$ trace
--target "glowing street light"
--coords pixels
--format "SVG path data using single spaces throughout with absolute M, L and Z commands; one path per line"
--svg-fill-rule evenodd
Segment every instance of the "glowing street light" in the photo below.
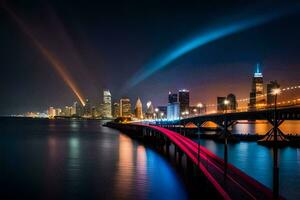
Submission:
M 230 103 L 231 102 L 227 99 L 224 100 L 225 109 L 225 113 L 227 113 L 227 108 Z
M 199 108 L 203 108 L 203 104 L 202 103 L 198 103 L 197 106 Z
M 273 89 L 271 93 L 273 93 L 271 94 L 275 96 L 280 94 L 281 93 L 281 89 L 280 88 L 276 88 L 274 89 Z

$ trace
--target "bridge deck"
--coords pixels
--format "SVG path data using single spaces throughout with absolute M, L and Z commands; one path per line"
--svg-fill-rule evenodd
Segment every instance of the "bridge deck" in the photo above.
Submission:
M 271 190 L 232 165 L 228 163 L 227 170 L 227 174 L 228 175 L 224 176 L 224 161 L 209 151 L 205 147 L 200 146 L 200 161 L 198 164 L 198 144 L 191 140 L 177 133 L 167 129 L 161 127 L 143 124 L 132 124 L 138 126 L 146 127 L 159 132 L 163 134 L 185 153 L 202 172 L 213 185 L 217 189 L 224 199 L 272 199 L 272 194 Z

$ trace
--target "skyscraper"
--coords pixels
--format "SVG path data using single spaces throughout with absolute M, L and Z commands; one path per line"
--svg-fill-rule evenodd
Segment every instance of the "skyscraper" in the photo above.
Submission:
M 53 107 L 49 107 L 48 112 L 48 117 L 50 118 L 54 118 L 56 116 L 55 109 Z
M 125 97 L 124 97 L 120 99 L 120 116 L 123 117 L 131 117 L 131 103 L 129 98 Z
M 226 97 L 217 97 L 217 111 L 220 112 L 224 112 L 226 109 L 226 107 L 225 103 Z
M 111 94 L 109 90 L 103 90 L 103 117 L 106 118 L 111 118 L 112 116 L 112 111 L 111 98 Z
M 175 120 L 179 119 L 180 114 L 180 110 L 179 103 L 177 102 L 173 102 L 175 103 L 169 103 L 167 107 L 167 119 L 170 120 Z
M 116 102 L 113 104 L 113 117 L 116 118 L 120 116 L 120 104 Z
M 183 89 L 181 90 L 179 90 L 179 99 L 180 109 L 180 113 L 187 112 L 189 112 L 190 101 L 189 94 L 189 90 Z
M 231 111 L 236 111 L 237 105 L 236 97 L 235 95 L 231 93 L 232 94 L 228 94 L 227 99 L 229 103 L 228 102 L 227 109 Z
M 274 103 L 275 97 L 272 93 L 272 90 L 280 87 L 280 86 L 276 80 L 274 81 L 269 81 L 271 82 L 267 84 L 267 106 L 271 106 Z
M 153 117 L 154 112 L 154 108 L 152 102 L 150 101 L 148 101 L 146 105 L 146 118 L 148 119 L 152 119 Z
M 263 76 L 260 70 L 260 64 L 257 64 L 256 68 L 256 72 L 255 72 L 253 77 L 252 80 L 252 85 L 250 94 L 249 109 L 255 109 L 257 108 L 257 104 L 264 103 L 265 101 L 262 95 L 263 95 Z
M 168 103 L 174 103 L 178 102 L 178 95 L 175 93 L 169 92 L 168 99 Z
M 89 100 L 87 99 L 86 99 L 84 107 L 84 115 L 87 116 L 91 116 L 91 105 Z
M 142 104 L 142 103 L 140 99 L 141 98 L 138 98 L 135 106 L 135 117 L 138 119 L 143 119 Z

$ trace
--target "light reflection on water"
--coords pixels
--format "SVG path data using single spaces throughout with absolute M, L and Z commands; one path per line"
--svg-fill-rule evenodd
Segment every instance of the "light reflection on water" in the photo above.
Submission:
M 16 198 L 39 199 L 58 199 L 62 198 L 73 199 L 187 199 L 187 192 L 180 178 L 167 161 L 154 151 L 145 147 L 118 131 L 101 126 L 102 122 L 96 121 L 61 120 L 2 119 L 0 123 L 0 199 L 7 194 L 14 194 Z
M 272 149 L 259 145 L 255 142 L 240 142 L 238 143 L 228 145 L 228 156 L 229 162 L 256 179 L 270 188 L 272 188 L 273 158 Z M 280 192 L 285 197 L 289 199 L 299 199 L 300 195 L 300 149 L 298 148 L 286 147 L 279 150 Z M 267 132 L 271 127 L 268 123 L 260 123 L 258 124 L 239 124 L 234 127 L 232 133 L 243 134 L 252 134 L 256 133 L 263 134 Z M 216 142 L 212 140 L 207 140 L 201 139 L 200 143 L 218 156 L 223 158 L 224 154 L 224 144 Z M 299 121 L 287 121 L 280 126 L 281 130 L 285 133 L 299 134 L 300 132 Z

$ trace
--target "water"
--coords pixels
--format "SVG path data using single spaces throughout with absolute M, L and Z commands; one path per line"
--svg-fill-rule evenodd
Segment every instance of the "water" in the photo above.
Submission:
M 15 198 L 30 199 L 124 199 L 188 199 L 188 193 L 181 179 L 167 161 L 154 151 L 141 145 L 118 131 L 101 126 L 102 122 L 98 121 L 50 120 L 1 118 L 0 123 L 0 199 L 11 199 Z
M 256 179 L 270 188 L 272 188 L 273 164 L 273 153 L 271 148 L 259 145 L 255 142 L 241 142 L 228 145 L 228 156 L 229 162 Z M 300 148 L 285 147 L 279 150 L 279 167 L 280 193 L 288 199 L 293 199 L 298 200 L 300 197 Z M 246 134 L 253 133 L 263 134 L 267 132 L 271 126 L 263 122 L 259 124 L 239 124 L 234 127 L 232 133 Z M 211 140 L 207 140 L 201 139 L 200 143 L 218 156 L 223 158 L 224 154 L 224 147 L 222 143 L 218 143 Z M 283 124 L 281 128 L 284 132 L 293 134 L 300 133 L 299 121 L 288 121 Z

